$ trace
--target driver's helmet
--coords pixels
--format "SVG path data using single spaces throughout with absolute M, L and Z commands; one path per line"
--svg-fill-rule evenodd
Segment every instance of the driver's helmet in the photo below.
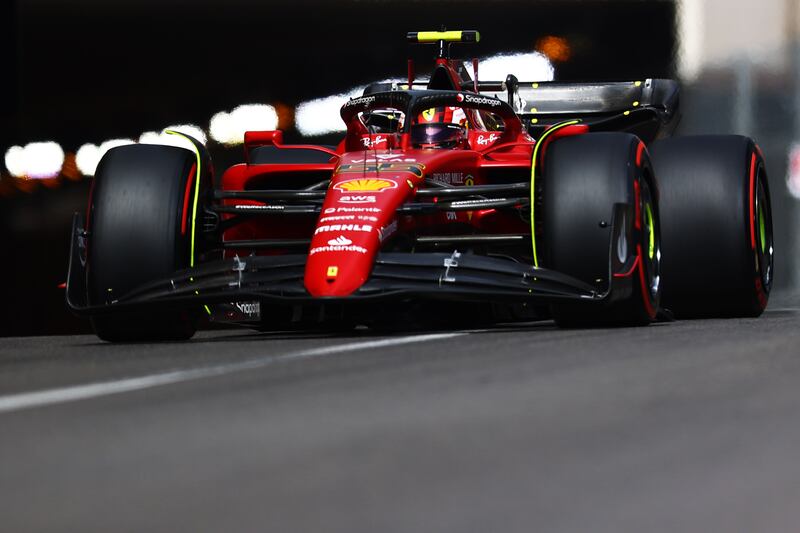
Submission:
M 444 122 L 439 122 L 435 123 L 424 123 L 412 125 L 410 129 L 410 139 L 411 143 L 414 148 L 430 148 L 434 149 L 453 148 L 463 146 L 467 138 L 467 132 L 466 127 L 456 124 Z
M 462 108 L 458 107 L 450 107 L 448 106 L 428 109 L 419 114 L 416 118 L 416 123 L 450 123 L 462 125 L 465 125 L 467 121 L 467 117 Z

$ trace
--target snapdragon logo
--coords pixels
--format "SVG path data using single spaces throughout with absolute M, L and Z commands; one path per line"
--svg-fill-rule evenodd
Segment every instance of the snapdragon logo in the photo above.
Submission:
M 496 99 L 483 96 L 476 97 L 469 94 L 464 94 L 464 101 L 468 103 L 477 104 L 488 105 L 494 107 L 501 105 L 501 101 Z
M 234 304 L 235 306 L 240 312 L 248 317 L 255 318 L 260 318 L 260 302 L 255 301 L 253 302 L 238 302 Z
M 375 96 L 369 96 L 365 97 L 362 97 L 349 100 L 345 105 L 345 107 L 355 106 L 360 105 L 368 105 L 376 100 Z

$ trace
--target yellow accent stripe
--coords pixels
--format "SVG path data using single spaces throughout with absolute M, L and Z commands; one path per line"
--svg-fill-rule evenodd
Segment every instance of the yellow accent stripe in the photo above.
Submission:
M 417 41 L 421 43 L 430 42 L 435 42 L 440 40 L 456 42 L 460 42 L 462 39 L 462 31 L 447 31 L 443 32 L 429 31 L 422 31 L 417 33 Z
M 195 190 L 192 213 L 191 235 L 190 246 L 190 267 L 194 267 L 194 252 L 195 234 L 197 211 L 197 206 L 199 193 L 201 170 L 201 156 L 197 148 L 191 140 L 185 135 L 180 132 L 172 130 L 165 130 L 165 133 L 182 137 L 189 141 L 196 156 L 196 163 Z
M 530 204 L 531 235 L 532 241 L 533 258 L 535 267 L 539 266 L 536 243 L 535 228 L 535 188 L 536 164 L 540 147 L 544 144 L 543 142 L 548 136 L 561 129 L 568 126 L 580 123 L 580 120 L 574 120 L 557 124 L 545 131 L 535 144 L 532 158 L 531 171 Z
M 460 41 L 462 37 L 462 32 L 460 31 L 432 32 L 434 31 L 423 31 L 417 33 L 417 41 L 421 43 L 426 42 L 435 42 L 440 40 L 451 41 Z
M 197 208 L 199 194 L 201 171 L 201 156 L 196 146 L 186 135 L 174 130 L 164 130 L 167 134 L 180 136 L 190 142 L 196 158 L 196 166 L 195 185 L 194 198 L 192 212 L 190 250 L 190 267 L 194 267 L 194 262 L 195 252 L 194 254 Z M 208 306 L 204 304 L 204 308 L 209 316 L 212 314 Z M 198 291 L 194 292 L 199 295 Z

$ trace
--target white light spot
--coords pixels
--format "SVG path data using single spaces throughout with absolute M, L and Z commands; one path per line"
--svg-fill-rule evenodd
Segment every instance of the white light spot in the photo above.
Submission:
M 24 158 L 24 149 L 20 146 L 12 146 L 6 151 L 4 160 L 6 168 L 13 177 L 23 177 L 26 175 Z
M 304 136 L 322 135 L 336 132 L 345 131 L 346 127 L 340 116 L 341 107 L 351 98 L 362 96 L 365 86 L 360 86 L 347 92 L 305 102 L 297 106 L 295 117 L 295 123 L 298 130 Z
M 76 153 L 76 165 L 81 173 L 86 176 L 93 176 L 97 165 L 100 159 L 99 150 L 99 146 L 88 143 L 81 146 Z
M 787 174 L 786 178 L 787 188 L 792 197 L 796 199 L 800 199 L 800 143 L 796 142 L 789 145 L 788 156 Z M 8 168 L 8 159 L 6 164 Z
M 86 176 L 94 176 L 98 164 L 107 151 L 114 147 L 127 145 L 136 143 L 131 139 L 114 139 L 103 142 L 100 146 L 92 144 L 85 144 L 80 147 L 76 153 L 76 164 L 80 172 Z
M 554 67 L 546 56 L 538 52 L 530 53 L 500 54 L 480 60 L 478 76 L 480 80 L 489 81 L 504 81 L 509 74 L 513 74 L 521 81 L 551 81 L 554 77 Z M 474 73 L 471 62 L 465 62 L 465 66 L 470 74 L 474 79 Z
M 216 141 L 228 145 L 235 145 L 244 143 L 244 132 L 249 131 L 267 131 L 276 130 L 278 123 L 278 116 L 274 106 L 263 104 L 248 104 L 239 106 L 229 113 L 224 111 L 215 114 L 210 120 L 209 131 L 211 138 Z
M 24 147 L 16 146 L 9 148 L 5 155 L 5 166 L 13 176 L 21 178 L 40 179 L 54 178 L 59 174 L 63 165 L 65 155 L 62 147 L 53 141 L 37 142 L 28 144 Z
M 190 136 L 206 145 L 207 139 L 205 132 L 198 126 L 190 124 L 170 126 L 161 132 L 149 131 L 145 132 L 140 135 L 139 140 L 139 144 L 154 144 L 180 147 L 192 150 L 193 148 L 192 143 L 180 135 L 167 134 L 166 130 L 176 131 Z

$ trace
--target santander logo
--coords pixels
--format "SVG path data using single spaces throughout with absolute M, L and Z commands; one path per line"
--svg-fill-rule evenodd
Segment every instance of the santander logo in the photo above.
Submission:
M 342 235 L 334 239 L 329 240 L 328 243 L 329 246 L 348 246 L 352 244 L 352 243 L 353 242 Z

